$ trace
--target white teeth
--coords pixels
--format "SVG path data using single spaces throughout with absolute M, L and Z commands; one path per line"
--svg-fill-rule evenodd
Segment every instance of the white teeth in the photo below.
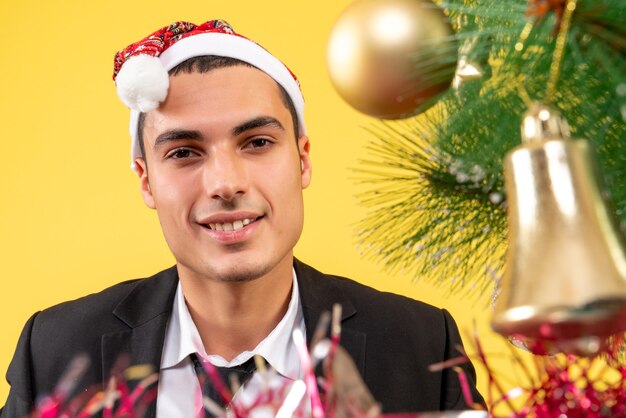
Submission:
M 248 225 L 254 221 L 254 219 L 245 218 L 241 220 L 237 220 L 232 223 L 227 222 L 223 223 L 209 223 L 209 228 L 213 230 L 222 231 L 236 231 L 241 229 L 245 226 Z

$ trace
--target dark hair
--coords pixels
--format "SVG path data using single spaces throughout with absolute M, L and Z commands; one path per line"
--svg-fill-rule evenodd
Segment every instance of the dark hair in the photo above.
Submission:
M 181 73 L 206 73 L 215 69 L 241 65 L 253 68 L 258 68 L 248 63 L 234 58 L 208 55 L 210 56 L 200 56 L 191 58 L 186 60 L 169 70 L 169 75 L 174 76 Z M 292 100 L 282 84 L 276 83 L 280 90 L 282 102 L 289 111 L 292 118 L 294 133 L 296 140 L 299 138 L 299 124 L 298 115 Z M 145 156 L 145 151 L 143 137 L 143 132 L 146 113 L 139 113 L 136 133 L 142 156 Z

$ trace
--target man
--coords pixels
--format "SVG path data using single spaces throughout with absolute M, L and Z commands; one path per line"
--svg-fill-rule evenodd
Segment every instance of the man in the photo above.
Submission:
M 310 342 L 320 314 L 338 303 L 342 308 L 341 345 L 347 350 L 375 399 L 381 403 L 384 412 L 467 408 L 455 371 L 428 372 L 428 366 L 459 356 L 457 348 L 461 342 L 456 326 L 449 313 L 403 297 L 381 293 L 344 278 L 327 276 L 294 259 L 293 250 L 303 226 L 302 191 L 311 181 L 310 143 L 304 125 L 302 96 L 296 78 L 283 64 L 258 45 L 236 33 L 224 21 L 209 21 L 201 26 L 179 21 L 122 50 L 116 57 L 116 83 L 121 100 L 131 108 L 132 164 L 139 176 L 141 193 L 147 206 L 156 210 L 166 239 L 177 265 L 150 278 L 121 283 L 100 293 L 53 307 L 34 315 L 26 325 L 6 377 L 12 387 L 1 417 L 24 417 L 42 396 L 52 393 L 68 365 L 80 353 L 88 354 L 92 366 L 72 382 L 76 394 L 107 381 L 120 356 L 128 355 L 130 365 L 151 365 L 160 375 L 157 400 L 147 410 L 147 416 L 190 417 L 200 414 L 198 364 L 207 363 L 220 367 L 237 367 L 256 355 L 262 356 L 287 381 L 305 377 L 292 334 L 301 331 Z M 470 364 L 463 364 L 476 403 L 483 402 L 474 387 L 475 374 Z

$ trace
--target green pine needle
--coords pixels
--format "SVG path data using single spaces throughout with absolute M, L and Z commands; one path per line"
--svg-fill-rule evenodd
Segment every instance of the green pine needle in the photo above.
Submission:
M 357 171 L 366 190 L 358 196 L 370 212 L 359 225 L 358 243 L 365 256 L 381 260 L 392 270 L 447 288 L 452 293 L 462 292 L 478 299 L 487 293 L 502 274 L 506 249 L 506 198 L 502 168 L 503 156 L 520 143 L 521 116 L 528 108 L 523 92 L 538 102 L 545 99 L 555 44 L 555 15 L 536 21 L 521 51 L 514 49 L 529 18 L 525 15 L 528 2 L 520 0 L 459 0 L 439 3 L 445 9 L 456 31 L 455 40 L 441 45 L 439 65 L 429 56 L 429 62 L 416 67 L 416 74 L 447 62 L 457 53 L 448 45 L 456 43 L 463 58 L 481 70 L 482 78 L 464 81 L 444 93 L 433 108 L 414 118 L 399 122 L 384 122 L 370 129 L 374 138 L 367 147 L 372 157 L 361 163 Z M 626 225 L 626 0 L 579 0 L 572 22 L 553 105 L 568 120 L 573 137 L 588 139 L 594 146 L 618 219 Z M 439 80 L 446 74 L 430 74 L 431 80 Z

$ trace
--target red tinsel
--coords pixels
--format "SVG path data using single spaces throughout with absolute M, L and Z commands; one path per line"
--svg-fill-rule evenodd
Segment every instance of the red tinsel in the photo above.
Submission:
M 567 355 L 546 356 L 534 355 L 533 366 L 528 366 L 521 358 L 519 349 L 508 343 L 510 356 L 521 381 L 510 388 L 511 373 L 503 377 L 495 373 L 490 363 L 491 356 L 485 352 L 478 337 L 474 336 L 471 340 L 475 348 L 474 364 L 485 369 L 488 379 L 487 405 L 493 418 L 581 418 L 626 417 L 626 367 L 621 358 L 622 338 L 613 338 L 602 353 L 590 358 Z M 314 336 L 311 356 L 305 345 L 303 335 L 294 336 L 304 368 L 307 372 L 304 380 L 293 382 L 278 378 L 274 370 L 261 367 L 258 372 L 263 384 L 248 390 L 245 397 L 232 398 L 237 388 L 228 388 L 223 381 L 214 382 L 222 389 L 230 405 L 229 411 L 223 410 L 209 399 L 205 399 L 205 405 L 217 415 L 232 418 L 291 417 L 337 418 L 411 418 L 441 417 L 440 413 L 380 415 L 380 409 L 365 387 L 352 388 L 350 393 L 338 392 L 333 384 L 341 375 L 333 376 L 334 362 L 342 363 L 344 373 L 352 373 L 346 363 L 348 355 L 343 353 L 339 344 L 340 336 L 339 320 L 334 320 L 330 339 L 323 338 L 331 321 L 329 313 L 324 318 Z M 157 374 L 144 367 L 137 366 L 114 372 L 105 390 L 90 389 L 73 399 L 68 398 L 77 379 L 89 365 L 88 359 L 80 357 L 73 362 L 53 393 L 40 401 L 29 418 L 87 418 L 100 414 L 105 418 L 140 418 L 157 396 Z M 465 376 L 457 366 L 467 360 L 467 355 L 431 366 L 431 371 L 450 367 L 457 371 L 468 406 L 473 404 Z M 312 371 L 320 361 L 324 362 L 325 376 L 317 382 Z M 128 380 L 140 381 L 132 391 Z M 218 375 L 208 370 L 211 379 L 220 379 Z M 333 317 L 340 318 L 340 310 L 335 310 Z
M 490 418 L 519 418 L 523 417 L 546 418 L 605 418 L 626 417 L 626 367 L 621 360 L 619 351 L 622 347 L 621 338 L 614 338 L 606 350 L 591 357 L 578 357 L 566 354 L 533 356 L 534 368 L 528 367 L 520 357 L 519 349 L 509 344 L 511 359 L 525 381 L 510 389 L 506 389 L 501 379 L 491 367 L 488 356 L 482 347 L 478 338 L 474 336 L 474 342 L 477 353 L 474 364 L 485 369 L 488 379 L 487 403 L 490 410 Z

